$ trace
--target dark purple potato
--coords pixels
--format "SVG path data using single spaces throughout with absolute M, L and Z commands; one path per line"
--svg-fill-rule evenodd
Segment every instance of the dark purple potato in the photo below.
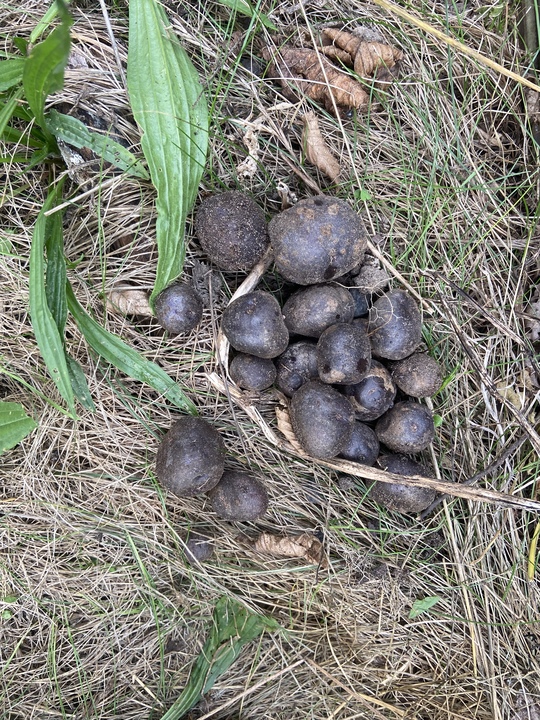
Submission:
M 412 397 L 428 397 L 433 395 L 440 389 L 442 382 L 442 369 L 438 362 L 433 358 L 425 353 L 416 353 L 406 358 L 396 362 L 392 365 L 391 372 L 392 377 L 397 386 L 405 393 Z
M 188 539 L 186 541 L 186 555 L 187 559 L 190 563 L 199 562 L 203 562 L 209 559 L 214 554 L 214 548 L 208 537 L 202 535 L 197 533 L 191 532 Z
M 353 427 L 350 440 L 340 454 L 341 457 L 347 460 L 360 463 L 371 467 L 375 462 L 379 454 L 379 442 L 375 433 L 370 427 L 358 421 L 354 421 Z
M 268 229 L 277 269 L 284 278 L 300 285 L 309 285 L 329 281 L 342 276 L 358 265 L 364 256 L 367 244 L 366 232 L 360 216 L 342 199 L 321 195 L 299 201 L 290 208 L 277 215 L 270 221 Z
M 374 356 L 394 360 L 400 360 L 414 352 L 421 340 L 421 316 L 418 306 L 412 296 L 401 290 L 394 290 L 379 298 L 370 309 L 368 330 L 370 337 Z
M 385 483 L 377 481 L 370 490 L 370 496 L 377 503 L 390 510 L 395 510 L 402 513 L 418 513 L 430 506 L 436 495 L 436 491 L 420 487 L 411 487 L 396 483 Z M 433 474 L 422 465 L 402 455 L 396 454 L 380 456 L 378 463 L 382 470 L 404 476 L 411 476 L 415 475 L 432 478 Z
M 387 369 L 379 362 L 372 360 L 370 369 L 365 377 L 357 384 L 345 386 L 344 393 L 348 396 L 355 411 L 357 419 L 363 422 L 367 422 L 377 419 L 387 411 L 393 405 L 396 394 L 396 387 Z
M 409 454 L 419 452 L 427 448 L 434 437 L 435 431 L 432 413 L 426 406 L 410 401 L 396 403 L 383 417 L 378 420 L 375 431 L 380 442 L 395 452 Z
M 156 460 L 156 476 L 164 487 L 181 497 L 191 497 L 208 491 L 218 483 L 224 471 L 225 448 L 221 436 L 206 420 L 196 417 L 182 417 L 173 424 L 160 443 Z
M 250 270 L 263 256 L 269 245 L 264 214 L 261 208 L 248 196 L 236 191 L 227 191 L 207 198 L 202 202 L 196 214 L 195 229 L 202 248 L 214 264 L 226 271 Z
M 354 316 L 354 301 L 349 291 L 340 285 L 328 283 L 316 285 L 301 289 L 290 296 L 283 307 L 283 314 L 285 323 L 290 333 L 310 337 L 318 338 L 327 327 L 337 323 L 348 323 L 352 321 Z
M 189 332 L 195 328 L 202 319 L 203 305 L 201 298 L 191 285 L 184 283 L 182 284 L 174 284 L 166 288 L 158 294 L 155 303 L 155 312 L 158 323 L 171 335 L 176 335 Z
M 366 375 L 370 368 L 371 362 L 371 345 L 368 337 L 362 327 L 340 323 L 327 328 L 321 335 L 317 344 L 317 359 L 319 376 L 322 381 L 328 384 L 353 384 L 361 381 Z
M 354 309 L 354 318 L 359 318 L 365 316 L 369 311 L 369 305 L 368 300 L 366 295 L 361 292 L 358 288 L 349 288 L 349 292 L 353 298 L 355 304 Z
M 306 341 L 299 341 L 289 345 L 286 351 L 275 360 L 277 372 L 276 385 L 280 391 L 290 398 L 305 382 L 318 379 L 317 354 L 317 347 L 314 342 Z
M 289 339 L 289 333 L 284 323 L 280 307 L 275 297 L 266 291 L 256 290 L 239 297 L 228 305 L 223 312 L 222 323 L 222 329 L 233 348 L 242 353 L 254 355 L 264 358 L 273 358 L 284 352 L 287 347 Z
M 219 482 L 208 494 L 214 512 L 223 519 L 233 521 L 253 521 L 259 518 L 266 512 L 268 505 L 268 497 L 265 487 L 261 481 L 244 472 L 226 471 Z
M 244 389 L 256 391 L 262 391 L 272 386 L 276 378 L 277 373 L 276 368 L 271 359 L 240 353 L 234 357 L 229 366 L 229 373 L 231 378 L 235 384 Z
M 336 457 L 344 449 L 350 438 L 354 417 L 354 413 L 348 400 L 335 389 L 318 381 L 311 381 L 301 386 L 292 396 L 290 404 L 290 417 L 293 430 L 299 443 L 306 452 L 313 457 L 322 459 Z

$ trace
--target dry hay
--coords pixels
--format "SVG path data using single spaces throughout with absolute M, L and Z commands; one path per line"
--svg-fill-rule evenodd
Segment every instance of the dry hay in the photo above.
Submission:
M 244 278 L 210 273 L 194 241 L 190 243 L 186 272 L 196 271 L 212 298 L 199 331 L 178 341 L 165 338 L 151 318 L 140 321 L 104 311 L 103 294 L 117 285 L 151 288 L 153 279 L 153 194 L 150 187 L 90 166 L 86 194 L 66 211 L 65 234 L 71 279 L 79 299 L 107 326 L 185 385 L 201 411 L 224 434 L 231 467 L 248 467 L 265 478 L 271 499 L 270 512 L 254 527 L 222 523 L 210 512 L 204 498 L 181 500 L 162 493 L 152 474 L 156 445 L 177 414 L 148 388 L 123 377 L 91 355 L 72 322 L 68 323 L 68 348 L 84 367 L 96 407 L 95 414 L 81 409 L 77 423 L 66 417 L 35 346 L 28 317 L 28 259 L 32 227 L 46 190 L 47 174 L 42 168 L 23 175 L 23 165 L 5 163 L 0 226 L 13 251 L 1 257 L 1 398 L 22 402 L 40 425 L 21 445 L 2 457 L 0 534 L 2 718 L 158 718 L 184 687 L 193 659 L 201 649 L 213 605 L 224 591 L 279 620 L 282 630 L 246 648 L 240 660 L 193 711 L 191 717 L 338 720 L 357 718 L 466 718 L 523 720 L 537 713 L 540 639 L 538 575 L 527 581 L 527 553 L 537 518 L 524 512 L 457 500 L 441 506 L 424 522 L 387 513 L 365 497 L 369 485 L 281 451 L 265 438 L 258 423 L 210 385 L 219 317 L 226 300 Z M 366 117 L 338 119 L 319 113 L 324 135 L 343 168 L 339 194 L 357 201 L 380 254 L 426 299 L 426 340 L 452 379 L 433 404 L 443 420 L 429 458 L 442 479 L 462 482 L 482 470 L 525 433 L 529 439 L 481 482 L 484 487 L 537 500 L 537 453 L 533 449 L 538 380 L 526 333 L 527 305 L 538 279 L 538 238 L 533 209 L 538 204 L 536 157 L 523 116 L 520 87 L 376 8 L 351 2 L 280 3 L 273 16 L 282 33 L 299 45 L 307 42 L 306 26 L 364 25 L 406 51 L 399 80 Z M 332 188 L 301 156 L 301 115 L 310 107 L 285 101 L 278 88 L 237 64 L 245 36 L 226 30 L 227 12 L 208 2 L 168 7 L 173 26 L 200 70 L 213 104 L 212 148 L 200 195 L 235 186 L 251 193 L 270 215 L 280 210 L 284 198 Z M 67 72 L 65 91 L 54 99 L 104 117 L 136 149 L 138 138 L 105 22 L 95 7 L 75 6 L 74 46 L 80 61 Z M 501 40 L 486 11 L 468 10 L 447 20 L 465 42 L 520 73 L 525 60 L 510 32 Z M 323 540 L 329 568 L 259 555 L 238 538 L 261 531 L 285 534 L 313 533 Z M 23 7 L 1 10 L 5 36 L 27 35 L 42 12 L 41 4 L 28 1 Z M 206 564 L 192 567 L 185 561 L 184 538 L 192 530 L 212 537 L 216 556 Z M 110 18 L 120 60 L 126 60 L 126 29 L 122 7 Z M 247 156 L 244 139 L 249 129 L 258 152 L 252 177 L 235 172 Z M 430 612 L 409 619 L 412 603 L 431 595 L 441 598 Z M 260 414 L 273 425 L 273 399 L 260 403 Z M 268 273 L 262 284 L 280 290 L 279 279 Z M 444 22 L 442 15 L 427 15 L 435 25 Z

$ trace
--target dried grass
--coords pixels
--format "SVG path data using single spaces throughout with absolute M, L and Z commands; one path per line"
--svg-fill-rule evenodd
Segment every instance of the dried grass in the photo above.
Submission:
M 46 190 L 47 176 L 41 169 L 27 174 L 14 162 L 4 166 L 0 235 L 12 241 L 13 253 L 0 256 L 2 286 L 0 395 L 23 403 L 40 425 L 21 445 L 2 457 L 0 522 L 1 704 L 3 718 L 158 718 L 183 688 L 217 597 L 226 591 L 279 620 L 282 630 L 249 647 L 190 717 L 338 720 L 385 718 L 519 720 L 534 715 L 540 669 L 539 584 L 527 579 L 527 553 L 537 518 L 527 513 L 458 500 L 446 503 L 424 522 L 387 513 L 366 498 L 367 485 L 281 451 L 265 438 L 258 423 L 209 384 L 221 309 L 244 277 L 226 274 L 223 289 L 210 274 L 212 298 L 198 332 L 180 340 L 166 339 L 151 318 L 138 322 L 105 311 L 102 295 L 120 284 L 150 289 L 153 279 L 153 195 L 151 188 L 91 167 L 85 195 L 67 211 L 65 233 L 71 278 L 80 301 L 111 329 L 186 385 L 201 411 L 224 435 L 231 467 L 248 467 L 265 478 L 271 499 L 269 513 L 254 527 L 220 522 L 202 497 L 184 501 L 163 493 L 152 474 L 156 445 L 176 414 L 149 389 L 118 374 L 90 355 L 74 324 L 68 323 L 68 348 L 85 369 L 97 412 L 82 411 L 76 424 L 66 416 L 37 351 L 28 318 L 28 257 L 32 227 Z M 443 421 L 430 457 L 440 478 L 461 483 L 487 466 L 524 432 L 536 443 L 537 364 L 523 324 L 539 273 L 537 152 L 526 130 L 520 87 L 375 7 L 332 1 L 278 5 L 273 16 L 282 33 L 298 44 L 306 43 L 306 27 L 365 24 L 406 52 L 400 79 L 365 118 L 338 120 L 320 113 L 325 138 L 343 166 L 341 186 L 335 189 L 301 158 L 301 117 L 310 107 L 286 102 L 277 88 L 237 64 L 244 37 L 227 29 L 227 12 L 208 2 L 168 7 L 174 28 L 197 63 L 214 104 L 212 151 L 200 195 L 227 187 L 243 187 L 271 214 L 280 209 L 283 195 L 305 196 L 318 187 L 350 198 L 363 213 L 377 250 L 426 301 L 426 343 L 453 378 L 432 403 Z M 87 65 L 71 68 L 59 100 L 104 116 L 135 149 L 138 138 L 103 17 L 95 7 L 75 7 L 74 46 Z M 489 26 L 490 13 L 471 10 L 447 18 L 452 34 L 519 73 L 526 62 L 510 32 Z M 260 532 L 321 534 L 330 563 L 328 570 L 259 555 L 238 541 L 238 535 Z M 486 488 L 537 499 L 538 455 L 528 441 L 480 484 Z M 28 34 L 41 14 L 41 4 L 28 0 L 21 6 L 0 10 L 5 37 Z M 191 530 L 213 537 L 215 557 L 200 567 L 186 563 L 183 540 Z M 251 127 L 259 140 L 255 175 L 238 178 L 235 168 L 247 157 L 242 138 Z M 126 60 L 126 26 L 121 7 L 110 16 L 120 60 Z M 436 595 L 441 598 L 430 612 L 409 620 L 414 600 Z M 191 241 L 186 272 L 204 259 Z M 272 398 L 258 407 L 269 424 L 275 423 Z M 435 16 L 425 7 L 425 17 L 444 25 L 444 10 Z M 279 279 L 267 274 L 261 282 L 279 288 Z

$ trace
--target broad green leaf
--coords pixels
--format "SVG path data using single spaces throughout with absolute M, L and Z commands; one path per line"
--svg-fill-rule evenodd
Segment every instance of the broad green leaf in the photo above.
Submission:
M 133 176 L 148 180 L 149 176 L 141 162 L 126 148 L 118 142 L 111 138 L 88 129 L 85 124 L 76 118 L 51 110 L 46 117 L 47 128 L 55 137 L 79 149 L 89 148 L 105 161 L 109 162 Z
M 18 88 L 15 92 L 3 102 L 0 103 L 0 139 L 7 140 L 6 133 L 9 131 L 8 124 L 15 113 L 19 102 L 23 96 L 23 88 Z
M 212 624 L 208 638 L 198 658 L 193 666 L 187 685 L 179 697 L 167 712 L 162 716 L 161 720 L 179 720 L 201 699 L 202 695 L 210 690 L 220 675 L 226 671 L 239 656 L 244 645 L 255 639 L 265 631 L 275 631 L 279 625 L 274 621 L 250 612 L 239 603 L 223 595 L 217 602 L 213 613 Z
M 2 401 L 0 404 L 0 454 L 16 445 L 38 426 L 36 422 L 25 413 L 24 409 L 19 403 Z
M 34 46 L 26 59 L 23 74 L 23 84 L 25 96 L 39 126 L 46 132 L 44 112 L 46 98 L 51 93 L 62 89 L 64 80 L 64 71 L 68 60 L 71 44 L 69 28 L 72 22 L 69 15 L 66 11 L 62 16 L 62 23 L 50 32 L 47 38 Z
M 67 279 L 63 237 L 62 218 L 62 213 L 58 212 L 47 217 L 45 228 L 45 244 L 47 259 L 45 289 L 47 304 L 56 324 L 63 343 L 67 312 L 66 285 Z
M 132 378 L 148 384 L 179 408 L 192 414 L 197 414 L 196 407 L 182 391 L 178 385 L 167 375 L 163 369 L 145 358 L 115 335 L 109 332 L 93 319 L 82 307 L 77 300 L 69 282 L 67 288 L 67 296 L 68 308 L 81 332 L 92 349 L 106 361 Z
M 208 144 L 208 110 L 205 96 L 196 71 L 185 51 L 168 29 L 168 19 L 160 3 L 155 0 L 131 0 L 129 6 L 129 37 L 127 79 L 131 106 L 136 120 L 142 131 L 141 144 L 157 194 L 156 208 L 157 212 L 156 239 L 158 250 L 156 278 L 151 300 L 182 273 L 185 254 L 184 233 L 186 218 L 193 205 L 206 160 Z
M 25 62 L 25 58 L 16 58 L 0 61 L 0 93 L 22 82 L 23 70 Z
M 432 608 L 435 604 L 441 600 L 442 598 L 438 596 L 430 596 L 416 601 L 413 604 L 413 605 L 409 614 L 409 619 L 413 619 Z
M 266 27 L 271 30 L 277 31 L 277 27 L 272 22 L 265 14 L 259 11 L 258 6 L 254 8 L 247 0 L 218 0 L 219 3 L 232 9 L 239 13 L 258 20 Z
M 44 213 L 56 204 L 61 191 L 61 186 L 57 186 L 49 194 L 42 209 L 39 214 L 33 232 L 30 256 L 29 289 L 30 316 L 35 337 L 42 356 L 51 375 L 61 395 L 68 405 L 71 415 L 75 417 L 74 397 L 64 352 L 64 345 L 63 338 L 59 331 L 54 317 L 49 307 L 45 286 L 45 275 L 44 260 L 47 226 L 47 218 Z
M 92 399 L 85 375 L 79 363 L 66 352 L 66 359 L 71 382 L 74 394 L 82 405 L 87 409 L 93 412 L 95 411 L 95 405 Z

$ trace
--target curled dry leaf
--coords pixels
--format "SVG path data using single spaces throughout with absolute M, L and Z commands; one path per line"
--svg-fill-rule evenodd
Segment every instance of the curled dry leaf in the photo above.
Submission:
M 323 52 L 329 56 L 337 59 L 352 67 L 357 74 L 365 78 L 376 77 L 382 79 L 377 71 L 381 68 L 388 70 L 392 69 L 403 57 L 403 52 L 392 46 L 378 42 L 367 42 L 355 34 L 327 27 L 322 33 Z
M 296 536 L 283 536 L 267 533 L 263 533 L 249 543 L 253 550 L 279 558 L 302 558 L 323 568 L 329 567 L 324 551 L 322 543 L 314 536 L 306 533 Z
M 124 289 L 122 290 L 112 290 L 107 296 L 107 309 L 111 312 L 126 315 L 131 315 L 151 317 L 153 313 L 150 307 L 148 297 L 145 291 L 137 289 Z
M 303 123 L 302 144 L 309 162 L 316 166 L 320 171 L 332 180 L 332 182 L 336 182 L 340 174 L 341 168 L 339 163 L 330 150 L 321 133 L 318 117 L 314 112 L 308 112 L 303 117 Z
M 314 101 L 322 103 L 330 112 L 334 111 L 334 103 L 338 106 L 354 108 L 360 111 L 367 110 L 369 103 L 369 96 L 360 83 L 348 73 L 339 69 L 327 58 L 314 50 L 302 48 L 297 48 L 285 45 L 281 47 L 277 53 L 273 54 L 270 48 L 264 48 L 263 53 L 264 59 L 270 62 L 269 73 L 278 78 L 284 90 L 284 94 L 291 100 L 298 100 L 297 92 L 299 91 Z

